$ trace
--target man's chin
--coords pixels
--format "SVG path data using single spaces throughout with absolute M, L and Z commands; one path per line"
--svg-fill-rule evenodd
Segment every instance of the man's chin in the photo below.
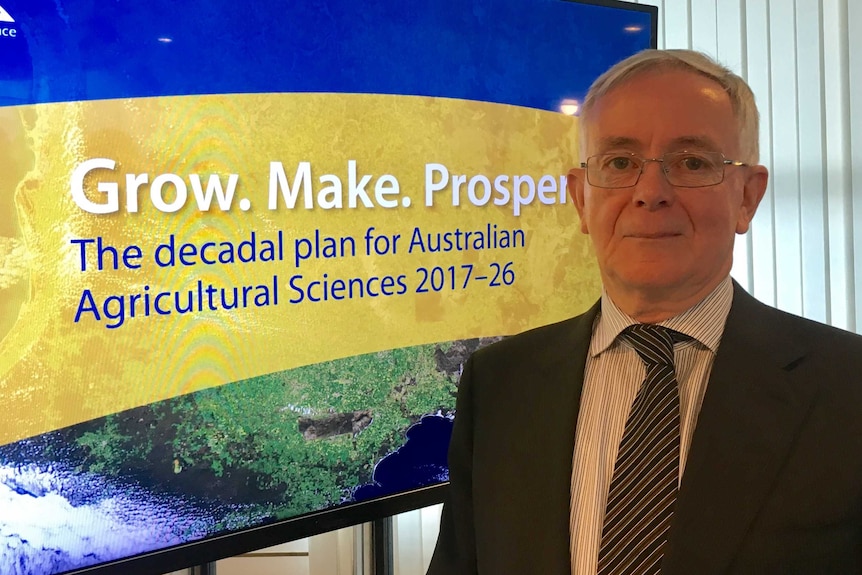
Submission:
M 669 269 L 665 261 L 663 266 L 659 263 L 643 267 L 645 269 L 632 270 L 618 275 L 617 280 L 621 287 L 629 291 L 659 291 L 672 290 L 685 284 L 685 277 L 677 270 Z
M 711 278 L 699 277 L 688 274 L 676 267 L 654 265 L 646 268 L 633 269 L 614 276 L 603 276 L 603 281 L 609 293 L 613 296 L 614 292 L 624 293 L 655 301 L 675 302 L 693 297 L 703 297 L 721 281 L 727 275 L 717 275 Z

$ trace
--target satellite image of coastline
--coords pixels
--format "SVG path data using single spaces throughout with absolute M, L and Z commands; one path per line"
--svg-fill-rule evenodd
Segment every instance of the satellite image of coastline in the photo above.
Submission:
M 5 574 L 61 572 L 266 523 L 447 481 L 446 453 L 451 432 L 458 378 L 469 353 L 500 338 L 481 338 L 381 351 L 274 373 L 146 405 L 0 447 L 0 537 L 9 544 L 0 548 L 0 572 Z

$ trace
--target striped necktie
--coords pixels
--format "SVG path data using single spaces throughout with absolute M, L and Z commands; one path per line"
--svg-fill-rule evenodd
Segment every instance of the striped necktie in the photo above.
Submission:
M 599 552 L 598 575 L 659 575 L 678 490 L 680 443 L 680 410 L 678 386 L 674 368 L 673 344 L 689 337 L 669 329 L 649 324 L 635 324 L 625 329 L 619 336 L 636 350 L 646 367 L 646 376 L 631 407 L 620 444 L 609 492 Z

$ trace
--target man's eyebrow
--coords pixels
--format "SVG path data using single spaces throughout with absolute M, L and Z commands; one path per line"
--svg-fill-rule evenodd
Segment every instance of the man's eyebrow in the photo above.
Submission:
M 697 149 L 716 151 L 720 151 L 721 148 L 715 140 L 705 135 L 688 135 L 675 138 L 668 143 L 668 150 Z M 643 147 L 642 142 L 635 138 L 623 136 L 609 136 L 598 141 L 598 150 L 603 151 L 617 148 L 628 149 L 639 149 Z

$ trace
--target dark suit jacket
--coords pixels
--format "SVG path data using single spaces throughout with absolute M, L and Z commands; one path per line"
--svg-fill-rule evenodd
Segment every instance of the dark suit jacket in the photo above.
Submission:
M 663 575 L 778 574 L 862 574 L 862 337 L 775 310 L 756 301 L 735 284 L 733 302 L 694 433 L 665 556 Z M 478 351 L 464 367 L 450 452 L 450 486 L 429 575 L 561 575 L 570 573 L 570 482 L 577 414 L 592 326 L 599 304 L 579 317 L 521 334 Z

